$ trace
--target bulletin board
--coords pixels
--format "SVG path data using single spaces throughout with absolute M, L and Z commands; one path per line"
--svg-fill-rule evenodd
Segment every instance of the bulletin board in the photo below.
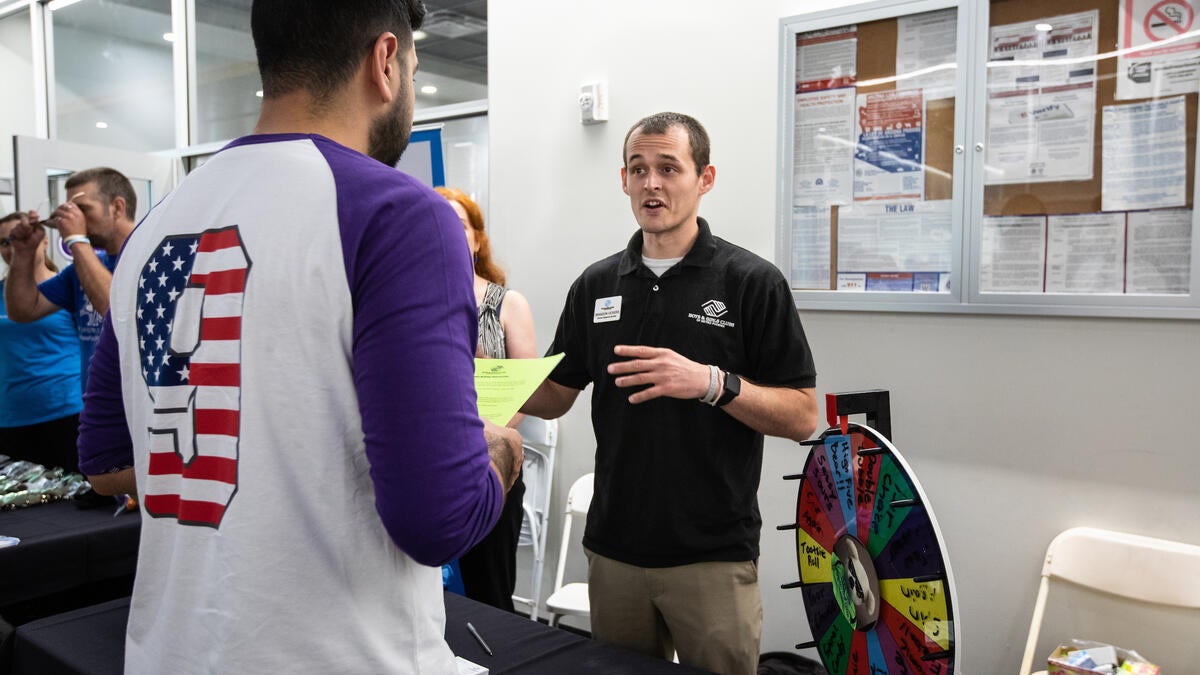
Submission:
M 781 20 L 781 69 L 779 259 L 799 307 L 833 309 L 1200 318 L 1200 303 L 1193 279 L 1200 247 L 1194 210 L 1200 77 L 1200 0 L 999 0 L 975 4 L 905 0 L 881 1 Z M 908 163 L 920 165 L 919 190 L 872 197 L 858 157 L 869 153 L 863 98 L 900 99 L 919 91 L 921 148 Z M 823 169 L 808 155 L 822 145 L 805 137 L 814 90 L 854 107 L 858 117 L 832 130 L 855 155 L 852 197 L 845 190 L 822 201 L 809 184 L 835 185 L 836 178 L 804 175 Z M 806 73 L 806 53 L 823 68 L 821 41 L 848 37 L 839 72 L 824 80 Z M 929 62 L 903 62 L 915 35 L 934 35 L 954 48 Z M 941 87 L 917 81 L 924 70 L 940 70 L 951 79 Z M 826 166 L 846 168 L 833 144 L 825 143 Z M 943 31 L 922 34 L 912 26 L 941 20 Z

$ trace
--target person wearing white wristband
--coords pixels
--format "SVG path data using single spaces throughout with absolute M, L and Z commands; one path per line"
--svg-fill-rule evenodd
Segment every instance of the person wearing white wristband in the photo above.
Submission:
M 22 214 L 21 222 L 10 235 L 13 261 L 4 293 L 10 319 L 20 323 L 32 322 L 64 308 L 72 315 L 81 344 L 81 385 L 86 392 L 89 365 L 109 303 L 109 290 L 118 255 L 126 239 L 134 227 L 137 199 L 131 183 L 123 174 L 111 168 L 99 167 L 74 173 L 66 183 L 67 200 L 54 211 L 44 224 L 58 229 L 65 248 L 74 261 L 55 277 L 42 281 L 36 280 L 37 249 L 46 236 L 45 228 L 38 226 L 38 213 Z
M 770 262 L 717 237 L 698 213 L 700 198 L 712 189 L 717 171 L 709 162 L 709 135 L 694 117 L 662 112 L 634 123 L 625 139 L 621 179 L 639 227 L 625 250 L 589 266 L 570 288 L 550 353 L 564 352 L 562 360 L 521 411 L 550 419 L 564 414 L 588 384 L 592 384 L 592 416 L 596 442 L 595 488 L 583 540 L 588 556 L 591 629 L 596 639 L 668 660 L 675 650 L 681 663 L 723 673 L 756 673 L 762 617 L 757 572 L 761 520 L 756 499 L 761 470 L 764 434 L 805 441 L 816 429 L 815 367 L 786 279 Z

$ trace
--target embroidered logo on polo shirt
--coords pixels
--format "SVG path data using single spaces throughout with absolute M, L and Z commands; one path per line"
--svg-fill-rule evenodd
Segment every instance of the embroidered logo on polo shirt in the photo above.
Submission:
M 688 313 L 688 317 L 693 319 L 697 322 L 706 325 L 722 328 L 731 328 L 735 326 L 735 323 L 719 318 L 728 313 L 728 309 L 723 301 L 711 299 L 702 304 L 700 308 L 702 313 Z
M 622 296 L 613 296 L 609 297 L 595 299 L 593 322 L 595 323 L 612 322 L 620 319 Z
M 727 308 L 723 302 L 716 300 L 709 300 L 702 305 L 703 312 L 710 317 L 717 318 L 723 315 L 727 312 Z

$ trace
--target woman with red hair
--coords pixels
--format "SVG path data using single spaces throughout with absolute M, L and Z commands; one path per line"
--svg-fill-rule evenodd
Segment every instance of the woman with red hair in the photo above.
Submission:
M 505 288 L 505 274 L 493 260 L 481 210 L 468 195 L 454 188 L 436 187 L 436 191 L 447 199 L 463 223 L 468 244 L 473 254 L 479 329 L 476 356 L 480 358 L 537 358 L 536 338 L 531 310 L 527 301 L 520 293 Z M 512 599 L 516 576 L 516 550 L 523 517 L 522 500 L 526 488 L 520 474 L 507 496 L 497 524 L 487 536 L 458 560 L 467 597 L 511 612 L 515 611 Z M 523 417 L 519 413 L 507 425 L 515 428 Z

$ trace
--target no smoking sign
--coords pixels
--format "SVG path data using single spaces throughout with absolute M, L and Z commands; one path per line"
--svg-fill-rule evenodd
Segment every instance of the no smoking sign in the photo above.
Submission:
M 1152 43 L 1179 36 L 1191 29 L 1194 21 L 1195 15 L 1190 3 L 1183 0 L 1162 0 L 1149 9 L 1143 21 L 1143 28 L 1146 36 Z
M 1153 98 L 1196 92 L 1200 86 L 1200 32 L 1197 28 L 1196 16 L 1200 14 L 1200 0 L 1120 0 L 1119 45 L 1125 52 L 1118 57 L 1118 82 L 1116 96 L 1118 100 Z

